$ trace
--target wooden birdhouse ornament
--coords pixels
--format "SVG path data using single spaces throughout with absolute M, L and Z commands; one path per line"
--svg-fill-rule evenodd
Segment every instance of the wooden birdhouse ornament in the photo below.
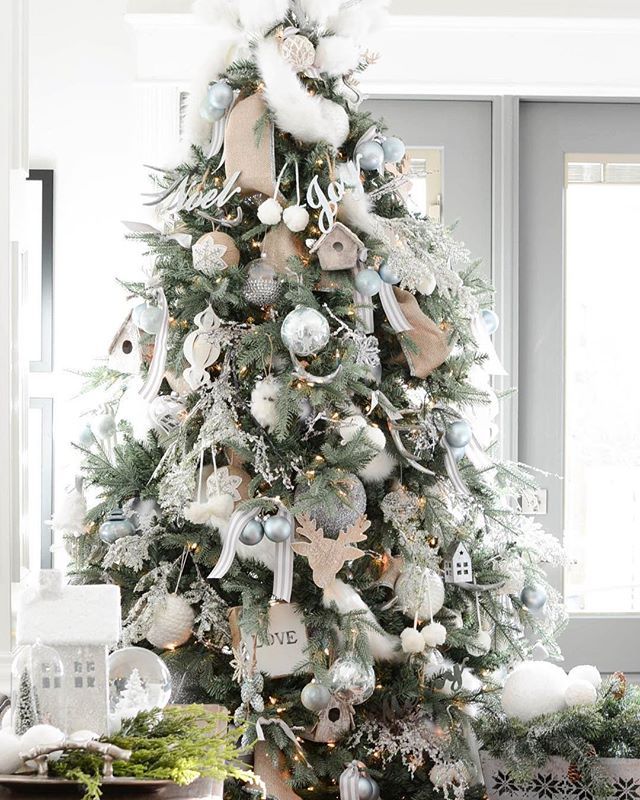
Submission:
M 444 575 L 446 583 L 460 584 L 473 583 L 473 574 L 471 558 L 467 549 L 463 543 L 458 541 L 453 544 L 447 552 L 444 561 Z
M 355 269 L 358 265 L 359 255 L 364 246 L 363 242 L 347 226 L 337 221 L 328 232 L 322 235 L 310 249 L 310 253 L 317 254 L 322 270 L 327 271 L 335 271 L 349 269 Z
M 132 320 L 132 313 L 129 313 L 112 340 L 108 352 L 108 367 L 115 371 L 126 374 L 135 374 L 139 372 L 142 361 L 142 349 L 140 341 L 139 329 Z

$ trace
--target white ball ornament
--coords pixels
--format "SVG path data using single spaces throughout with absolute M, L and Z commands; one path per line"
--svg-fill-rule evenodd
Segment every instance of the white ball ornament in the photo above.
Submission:
M 22 764 L 22 760 L 19 755 L 23 750 L 21 738 L 8 731 L 2 730 L 0 733 L 0 774 L 12 774 L 18 770 Z
M 328 344 L 330 337 L 330 327 L 328 321 L 319 311 L 303 305 L 299 305 L 286 316 L 281 327 L 281 338 L 286 347 L 297 356 L 306 356 L 317 354 Z
M 592 665 L 578 665 L 569 671 L 568 676 L 570 681 L 581 680 L 585 680 L 592 684 L 596 690 L 602 685 L 602 677 L 598 668 Z
M 438 622 L 433 622 L 423 627 L 421 633 L 426 645 L 430 647 L 436 647 L 442 645 L 446 640 L 447 632 L 445 626 Z
M 163 316 L 163 312 L 160 307 L 147 304 L 146 308 L 139 314 L 139 327 L 144 331 L 149 334 L 155 335 L 159 333 L 162 325 Z
M 593 705 L 597 699 L 597 691 L 593 684 L 587 680 L 580 679 L 570 680 L 565 692 L 564 697 L 567 706 L 571 707 L 589 705 Z
M 445 590 L 443 581 L 434 570 L 427 568 L 422 568 L 416 565 L 408 565 L 398 579 L 395 586 L 395 593 L 398 600 L 398 606 L 406 615 L 413 617 L 417 615 L 419 619 L 427 620 L 440 611 L 444 604 Z
M 407 627 L 400 633 L 401 644 L 403 652 L 410 654 L 420 653 L 423 652 L 426 646 L 426 642 L 420 632 L 416 629 L 412 627 Z
M 356 414 L 348 417 L 340 423 L 338 431 L 343 443 L 347 443 L 351 441 L 362 431 L 367 442 L 376 450 L 380 453 L 386 446 L 386 438 L 383 431 L 378 427 L 368 424 L 364 417 Z
M 310 220 L 310 215 L 305 207 L 297 205 L 293 205 L 286 208 L 282 214 L 282 218 L 285 224 L 290 231 L 297 233 L 304 231 L 308 225 Z
M 265 225 L 272 226 L 276 225 L 281 221 L 283 213 L 282 205 L 274 198 L 267 198 L 258 208 L 257 215 L 261 223 Z
M 88 741 L 91 741 L 100 739 L 100 734 L 90 730 L 79 730 L 70 734 L 67 739 L 72 742 L 81 744 Z
M 427 273 L 421 280 L 418 286 L 418 291 L 422 294 L 428 296 L 432 294 L 435 289 L 437 285 L 435 275 L 432 273 Z
M 544 661 L 535 661 L 521 664 L 506 678 L 502 693 L 502 706 L 507 717 L 527 722 L 538 716 L 557 712 L 565 708 L 565 694 L 569 681 L 567 674 L 558 666 Z
M 191 637 L 195 616 L 193 609 L 183 597 L 173 594 L 166 595 L 165 602 L 159 604 L 153 615 L 151 626 L 146 634 L 146 639 L 151 645 L 160 649 L 173 649 L 183 644 Z
M 38 724 L 27 730 L 22 736 L 20 742 L 22 752 L 26 752 L 36 747 L 58 745 L 63 743 L 65 739 L 65 734 L 59 729 L 51 725 L 45 724 Z

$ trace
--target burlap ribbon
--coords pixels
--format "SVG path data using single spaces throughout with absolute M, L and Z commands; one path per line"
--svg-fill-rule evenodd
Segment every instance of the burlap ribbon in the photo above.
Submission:
M 254 749 L 254 771 L 264 783 L 267 797 L 277 798 L 277 800 L 301 800 L 300 796 L 295 793 L 287 781 L 291 776 L 286 767 L 285 758 L 282 752 L 278 754 L 274 761 L 268 754 L 266 742 L 258 741 Z
M 403 334 L 400 341 L 412 376 L 425 378 L 437 368 L 442 365 L 449 355 L 451 349 L 447 334 L 421 310 L 417 300 L 410 292 L 394 287 L 394 293 L 402 313 L 411 329 Z
M 294 235 L 284 223 L 280 224 L 269 229 L 264 238 L 261 249 L 262 255 L 266 257 L 271 265 L 275 268 L 277 273 L 291 273 L 292 271 L 289 261 L 292 257 L 301 257 L 304 253 L 303 245 L 299 238 Z
M 261 193 L 268 196 L 273 196 L 276 182 L 275 167 L 274 134 L 273 124 L 267 116 L 267 106 L 260 94 L 254 94 L 238 102 L 229 113 L 226 127 L 224 153 L 226 175 L 228 179 L 237 172 L 241 172 L 237 183 L 243 194 Z

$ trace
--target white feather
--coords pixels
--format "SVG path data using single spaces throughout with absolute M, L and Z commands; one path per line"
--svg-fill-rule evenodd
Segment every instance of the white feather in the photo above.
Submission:
M 373 614 L 357 592 L 350 586 L 339 580 L 334 580 L 324 591 L 323 604 L 328 608 L 333 602 L 337 607 L 340 613 L 345 614 L 355 611 L 366 611 L 366 615 L 374 624 L 378 624 Z M 367 634 L 371 653 L 376 661 L 398 661 L 402 656 L 399 646 L 399 638 L 388 634 L 369 630 Z
M 253 416 L 260 425 L 268 430 L 276 426 L 278 420 L 277 403 L 277 399 L 281 389 L 281 385 L 278 379 L 272 376 L 268 376 L 262 380 L 257 382 L 252 391 L 251 398 L 251 412 Z
M 353 39 L 343 36 L 327 36 L 320 40 L 316 48 L 315 66 L 323 73 L 336 77 L 344 75 L 356 69 L 361 59 L 361 48 Z
M 372 203 L 367 195 L 357 190 L 347 189 L 341 202 L 339 207 L 338 216 L 339 220 L 352 229 L 366 233 L 371 236 L 375 236 L 378 232 L 379 228 L 379 224 L 377 218 L 371 211 Z
M 299 5 L 306 16 L 308 21 L 321 27 L 325 27 L 329 18 L 337 15 L 343 0 L 299 0 Z
M 383 29 L 387 21 L 389 0 L 361 0 L 361 2 L 349 8 L 344 9 L 328 20 L 327 27 L 335 33 L 340 35 L 349 36 L 361 42 Z
M 257 63 L 265 85 L 265 98 L 274 115 L 277 127 L 306 143 L 325 142 L 336 148 L 340 147 L 349 135 L 349 118 L 343 107 L 318 95 L 310 96 L 291 67 L 281 56 L 277 42 L 272 39 L 261 41 L 257 46 Z
M 236 6 L 241 26 L 248 32 L 265 32 L 272 28 L 278 23 L 283 21 L 286 16 L 289 5 L 289 0 L 236 0 Z
M 388 451 L 384 450 L 379 453 L 363 468 L 358 473 L 359 477 L 366 483 L 381 483 L 389 478 L 397 465 L 396 459 Z

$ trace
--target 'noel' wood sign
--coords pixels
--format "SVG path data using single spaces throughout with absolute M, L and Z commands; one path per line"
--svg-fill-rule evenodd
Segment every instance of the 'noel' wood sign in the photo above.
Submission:
M 308 641 L 306 629 L 301 615 L 295 605 L 283 603 L 274 605 L 269 608 L 269 621 L 265 640 L 261 641 L 254 636 L 242 631 L 240 623 L 241 607 L 233 608 L 230 613 L 230 624 L 234 648 L 238 646 L 242 639 L 251 654 L 255 644 L 256 664 L 258 670 L 274 678 L 282 677 L 293 674 L 307 659 L 305 651 Z

